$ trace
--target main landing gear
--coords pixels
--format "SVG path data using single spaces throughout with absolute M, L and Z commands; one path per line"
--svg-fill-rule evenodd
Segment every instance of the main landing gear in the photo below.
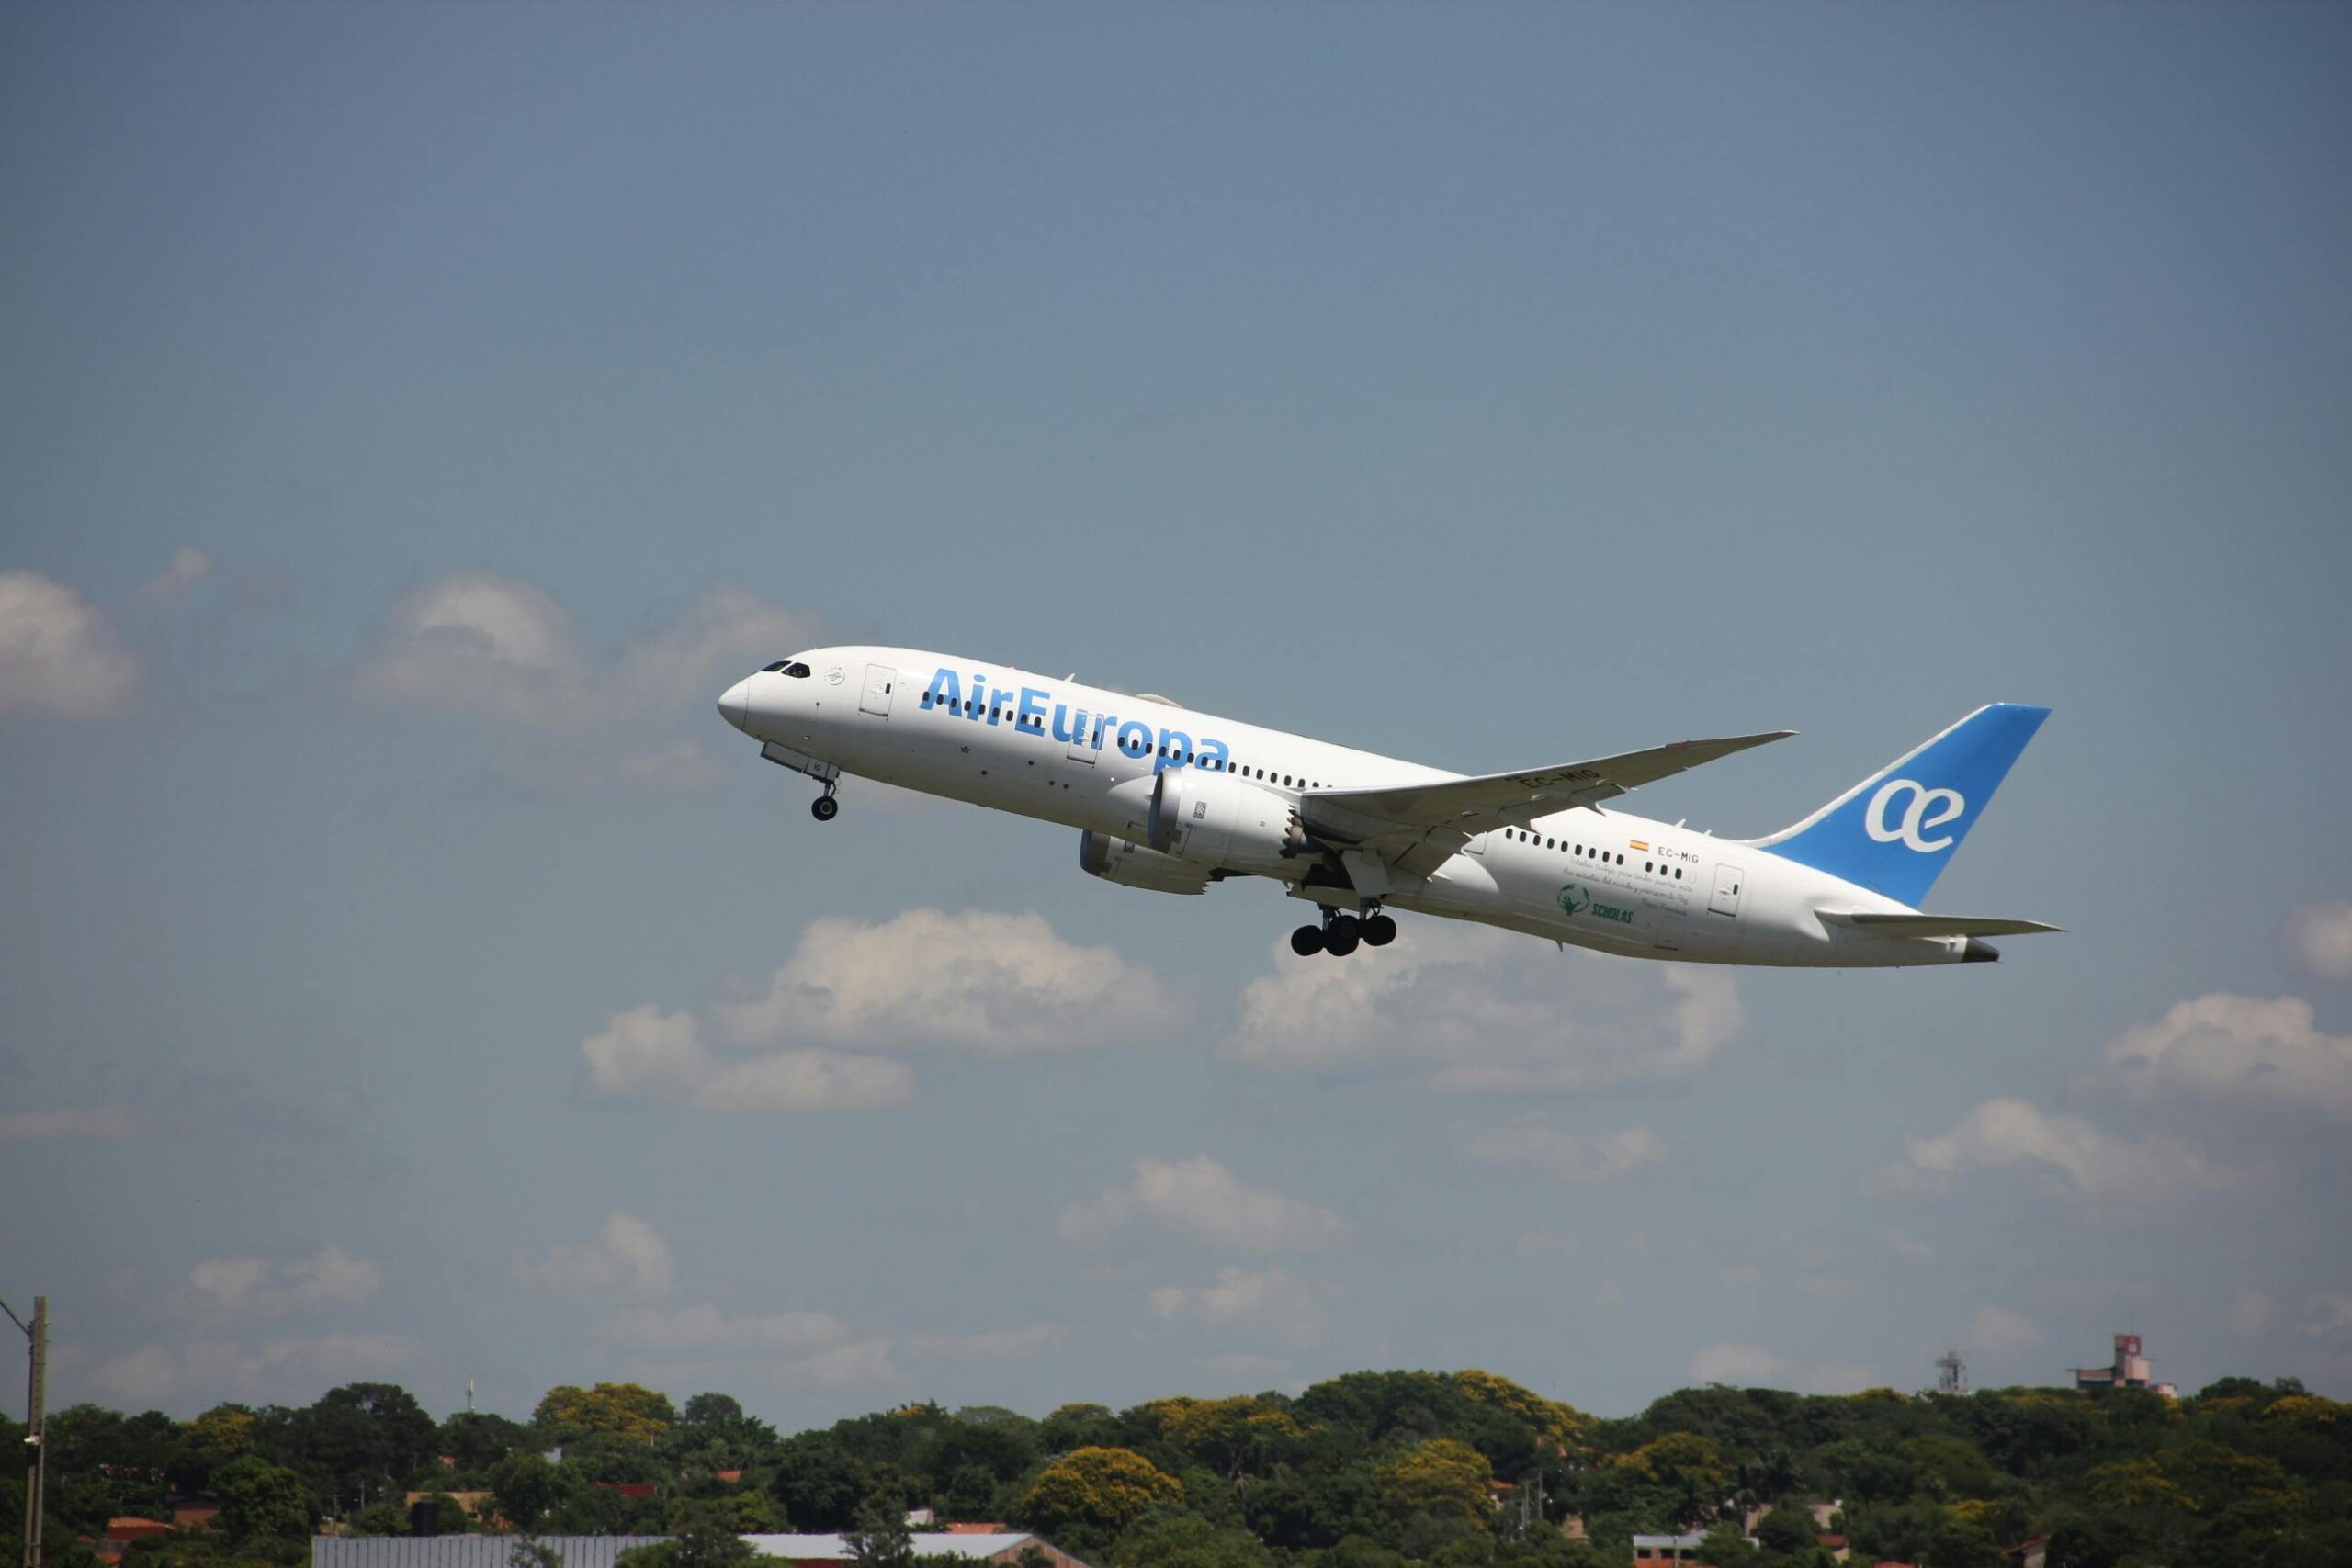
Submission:
M 1326 908 L 1322 925 L 1302 925 L 1295 930 L 1289 942 L 1294 953 L 1303 957 L 1324 952 L 1340 958 L 1352 953 L 1360 943 L 1378 948 L 1388 944 L 1398 934 L 1396 921 L 1374 907 L 1362 918 Z
M 820 822 L 831 821 L 838 815 L 840 807 L 833 785 L 829 784 L 824 794 L 813 800 L 810 807 L 812 816 Z

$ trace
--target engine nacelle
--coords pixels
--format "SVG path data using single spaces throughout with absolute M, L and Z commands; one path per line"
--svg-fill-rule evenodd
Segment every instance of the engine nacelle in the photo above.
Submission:
M 1205 892 L 1210 868 L 1184 862 L 1125 840 L 1087 830 L 1081 832 L 1080 861 L 1086 873 L 1120 886 L 1176 894 L 1197 895 Z
M 1294 877 L 1300 868 L 1296 858 L 1308 845 L 1294 803 L 1283 795 L 1232 775 L 1188 766 L 1166 770 L 1158 775 L 1146 834 L 1151 849 L 1199 865 Z

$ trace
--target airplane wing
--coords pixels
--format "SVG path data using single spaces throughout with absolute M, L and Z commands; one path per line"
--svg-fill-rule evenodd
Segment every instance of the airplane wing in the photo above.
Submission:
M 1937 914 L 1820 910 L 1823 919 L 1897 937 L 1972 937 L 2061 932 L 2062 929 L 2046 923 L 2017 919 L 1945 916 Z
M 1449 853 L 1467 838 L 1505 825 L 1524 826 L 1537 817 L 1611 798 L 1641 785 L 1745 750 L 1793 735 L 1785 730 L 1735 737 L 1685 741 L 1611 757 L 1538 769 L 1369 789 L 1312 791 L 1302 797 L 1302 814 L 1308 828 L 1325 838 L 1358 845 L 1390 857 L 1414 843 L 1432 842 Z

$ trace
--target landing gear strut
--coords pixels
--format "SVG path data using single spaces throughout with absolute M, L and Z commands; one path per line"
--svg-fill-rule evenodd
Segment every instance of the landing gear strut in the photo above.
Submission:
M 1398 930 L 1393 919 L 1379 911 L 1376 906 L 1368 906 L 1369 912 L 1361 917 L 1327 909 L 1321 925 L 1302 925 L 1295 930 L 1289 942 L 1294 953 L 1303 957 L 1325 952 L 1338 958 L 1352 953 L 1360 943 L 1375 947 L 1385 946 L 1395 939 Z
M 811 802 L 810 809 L 813 817 L 820 822 L 830 821 L 838 815 L 840 807 L 833 787 L 829 784 L 825 793 Z

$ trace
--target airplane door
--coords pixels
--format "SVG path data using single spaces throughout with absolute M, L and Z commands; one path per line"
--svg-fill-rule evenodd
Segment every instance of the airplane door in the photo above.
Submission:
M 892 667 L 872 662 L 867 665 L 860 705 L 862 712 L 886 716 L 889 714 L 892 692 L 898 671 Z
M 1727 864 L 1719 864 L 1716 869 L 1714 888 L 1709 906 L 1711 912 L 1736 917 L 1743 874 L 1740 868 Z

